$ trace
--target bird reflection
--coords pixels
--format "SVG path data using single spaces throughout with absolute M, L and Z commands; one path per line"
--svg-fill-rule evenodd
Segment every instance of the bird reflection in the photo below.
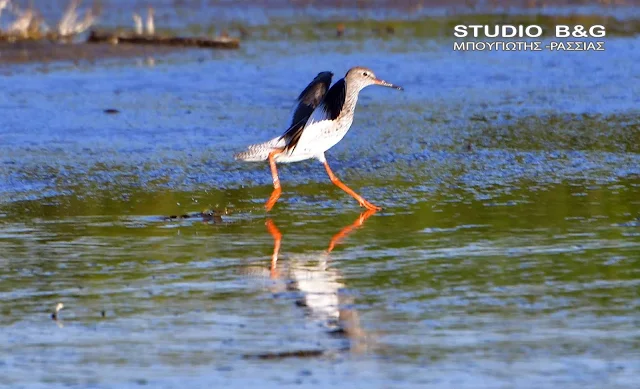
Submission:
M 343 292 L 345 285 L 339 281 L 343 277 L 338 270 L 330 267 L 330 255 L 334 248 L 348 235 L 354 230 L 362 226 L 368 218 L 375 214 L 376 210 L 366 210 L 353 223 L 345 227 L 333 236 L 326 250 L 321 252 L 287 255 L 289 260 L 279 263 L 282 238 L 282 234 L 273 221 L 269 218 L 266 222 L 267 229 L 274 239 L 274 249 L 271 260 L 270 275 L 272 279 L 283 281 L 277 284 L 281 287 L 285 286 L 287 291 L 297 291 L 302 297 L 295 303 L 305 309 L 309 319 L 320 324 L 332 335 L 343 338 L 349 342 L 345 349 L 354 352 L 363 352 L 366 348 L 366 334 L 360 325 L 358 313 L 352 308 L 353 298 Z

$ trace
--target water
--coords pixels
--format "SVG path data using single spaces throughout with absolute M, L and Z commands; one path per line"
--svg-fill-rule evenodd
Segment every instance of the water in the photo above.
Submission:
M 639 376 L 640 161 L 638 119 L 638 37 L 608 39 L 605 53 L 453 53 L 451 41 L 402 38 L 281 42 L 248 41 L 239 52 L 182 51 L 144 60 L 116 59 L 92 63 L 15 66 L 0 82 L 0 365 L 0 384 L 10 387 L 124 387 L 297 386 L 482 388 L 635 387 Z M 352 65 L 368 65 L 381 77 L 405 87 L 405 92 L 371 87 L 363 91 L 352 130 L 327 156 L 338 177 L 384 211 L 365 215 L 354 200 L 330 184 L 322 166 L 315 161 L 281 166 L 283 196 L 269 215 L 262 208 L 272 189 L 267 164 L 240 164 L 230 156 L 248 143 L 268 139 L 284 130 L 294 97 L 318 71 L 331 70 L 339 77 Z M 213 209 L 221 214 L 214 219 L 170 217 Z M 66 305 L 55 322 L 50 314 L 59 301 Z M 279 234 L 282 240 L 274 262 L 274 247 Z

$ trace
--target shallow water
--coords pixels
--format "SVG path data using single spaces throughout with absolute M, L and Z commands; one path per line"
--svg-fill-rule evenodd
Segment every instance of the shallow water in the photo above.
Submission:
M 0 79 L 0 324 L 0 383 L 12 387 L 210 386 L 214 384 L 274 387 L 281 385 L 371 387 L 561 387 L 633 388 L 639 379 L 640 193 L 638 38 L 608 39 L 606 53 L 455 53 L 450 41 L 397 38 L 314 42 L 247 42 L 239 52 L 185 51 L 139 61 L 122 59 L 93 64 L 17 67 L 12 75 Z M 284 130 L 293 98 L 322 69 L 342 75 L 350 65 L 368 65 L 381 77 L 405 87 L 405 92 L 372 88 L 363 91 L 352 131 L 327 156 L 337 175 L 384 211 L 364 216 L 355 202 L 330 183 L 317 161 L 282 166 L 283 196 L 268 216 L 262 206 L 272 190 L 267 165 L 233 162 L 231 155 L 249 142 L 268 139 Z M 207 210 L 222 212 L 216 220 L 165 218 Z M 65 305 L 56 322 L 49 316 L 58 301 Z M 274 242 L 282 234 L 277 263 L 273 263 Z

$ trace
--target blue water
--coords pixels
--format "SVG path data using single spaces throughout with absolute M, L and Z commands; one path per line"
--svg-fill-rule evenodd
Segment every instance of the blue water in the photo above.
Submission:
M 606 39 L 606 52 L 586 53 L 528 52 L 452 52 L 452 41 L 403 38 L 280 42 L 246 41 L 238 52 L 188 50 L 151 58 L 15 66 L 0 81 L 0 363 L 0 385 L 11 387 L 277 387 L 291 384 L 306 387 L 571 388 L 634 388 L 640 373 L 638 346 L 640 167 L 638 120 L 638 37 Z M 231 155 L 249 143 L 269 139 L 285 130 L 295 96 L 319 71 L 330 70 L 340 77 L 353 65 L 371 66 L 379 77 L 405 87 L 404 92 L 372 87 L 362 91 L 353 128 L 327 156 L 337 175 L 373 203 L 386 208 L 355 227 L 361 211 L 355 201 L 330 184 L 321 165 L 313 161 L 280 167 L 284 195 L 268 216 L 262 207 L 272 189 L 267 165 L 234 162 Z M 222 213 L 220 222 L 204 223 L 198 219 L 166 220 L 166 216 L 198 212 L 212 208 Z M 265 224 L 268 218 L 283 233 L 278 262 L 273 264 L 274 237 Z M 56 322 L 49 317 L 58 301 L 66 304 Z

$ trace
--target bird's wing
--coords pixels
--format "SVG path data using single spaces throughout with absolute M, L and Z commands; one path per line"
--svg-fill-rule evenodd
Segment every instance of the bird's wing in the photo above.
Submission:
M 315 108 L 321 103 L 331 84 L 333 73 L 329 72 L 320 72 L 314 79 L 300 94 L 297 99 L 297 104 L 292 119 L 291 125 L 295 125 L 301 121 L 309 118 Z
M 281 138 L 285 140 L 286 150 L 293 150 L 298 142 L 306 123 L 316 107 L 321 103 L 330 86 L 333 74 L 330 72 L 320 72 L 314 79 L 301 93 L 298 97 L 297 102 L 298 102 L 293 114 L 292 121 L 290 126 Z
M 310 144 L 322 140 L 322 133 L 331 130 L 335 124 L 335 121 L 341 113 L 346 97 L 346 83 L 344 79 L 339 79 L 329 90 L 324 97 L 321 103 L 315 109 L 300 131 L 300 135 L 298 142 L 303 138 L 303 143 Z
M 306 125 L 308 128 L 312 123 L 324 120 L 334 120 L 339 116 L 345 102 L 346 96 L 346 83 L 344 78 L 335 83 L 324 96 L 321 102 L 313 112 Z

